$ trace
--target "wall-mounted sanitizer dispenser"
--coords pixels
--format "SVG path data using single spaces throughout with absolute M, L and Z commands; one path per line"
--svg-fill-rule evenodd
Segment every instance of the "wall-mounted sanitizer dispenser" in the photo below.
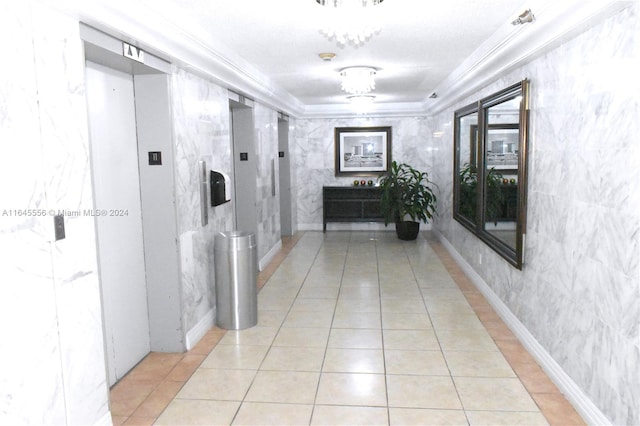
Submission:
M 229 177 L 225 174 L 220 172 L 212 171 L 210 173 L 211 199 L 211 206 L 217 206 L 223 204 L 230 201 L 231 190 L 230 185 L 230 181 Z

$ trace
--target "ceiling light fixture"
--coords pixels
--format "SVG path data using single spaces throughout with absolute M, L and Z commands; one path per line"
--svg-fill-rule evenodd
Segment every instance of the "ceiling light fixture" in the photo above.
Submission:
M 375 100 L 375 96 L 371 95 L 355 95 L 353 96 L 347 96 L 350 102 L 353 110 L 360 114 L 366 114 L 372 109 L 374 100 Z
M 376 73 L 376 69 L 371 67 L 359 66 L 354 67 L 343 68 L 340 72 L 342 78 L 341 89 L 346 92 L 353 95 L 360 95 L 368 93 L 375 89 L 375 82 L 374 77 Z
M 336 54 L 331 52 L 327 52 L 325 53 L 321 53 L 318 55 L 323 61 L 328 62 L 332 60 L 336 57 Z
M 357 105 L 369 105 L 373 103 L 375 99 L 375 96 L 371 95 L 352 95 L 354 96 L 349 96 L 347 97 L 352 104 Z
M 529 9 L 528 9 L 518 16 L 515 20 L 510 23 L 513 25 L 521 25 L 527 23 L 531 23 L 533 22 L 535 18 L 531 10 Z
M 369 39 L 372 35 L 380 32 L 381 28 L 376 22 L 375 18 L 371 13 L 371 7 L 380 4 L 384 0 L 316 0 L 316 2 L 323 6 L 326 12 L 326 23 L 321 31 L 330 40 L 335 39 L 339 45 L 343 46 L 348 43 L 358 46 L 362 44 Z

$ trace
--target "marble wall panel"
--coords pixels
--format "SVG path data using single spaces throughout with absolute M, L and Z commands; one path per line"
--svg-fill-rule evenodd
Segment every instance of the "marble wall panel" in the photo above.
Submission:
M 3 337 L 0 349 L 5 367 L 0 377 L 0 424 L 94 424 L 108 415 L 108 390 L 105 371 L 99 284 L 97 274 L 94 227 L 93 219 L 80 213 L 92 207 L 84 78 L 84 62 L 77 21 L 60 15 L 36 2 L 1 2 L 0 7 L 0 52 L 13 60 L 0 70 L 0 139 L 4 153 L 0 165 L 0 178 L 3 182 L 0 211 L 0 250 L 3 260 L 1 270 L 0 321 Z M 53 243 L 53 212 L 65 215 L 66 239 Z M 37 216 L 23 213 L 29 209 L 40 212 Z
M 182 309 L 184 330 L 188 333 L 215 305 L 214 237 L 216 233 L 233 229 L 233 202 L 214 207 L 208 206 L 208 225 L 201 226 L 199 173 L 198 164 L 200 160 L 205 160 L 209 169 L 223 172 L 232 177 L 229 110 L 227 90 L 187 71 L 175 68 L 172 77 L 172 107 L 175 147 L 174 156 L 176 191 L 176 203 L 181 262 Z
M 440 204 L 440 216 L 434 225 L 453 245 L 613 424 L 640 424 L 640 256 L 640 194 L 635 183 L 640 180 L 640 103 L 640 82 L 630 74 L 640 59 L 640 7 L 636 4 L 601 22 L 521 68 L 511 72 L 429 120 L 432 130 L 443 137 L 434 140 L 435 175 L 446 202 Z M 527 231 L 524 269 L 518 272 L 452 219 L 452 120 L 454 110 L 523 79 L 531 79 L 531 118 Z
M 433 164 L 431 160 L 433 147 L 429 142 L 431 138 L 426 118 L 419 117 L 383 118 L 325 119 L 300 119 L 295 122 L 294 141 L 291 148 L 296 183 L 297 222 L 299 229 L 320 229 L 323 221 L 322 212 L 322 187 L 330 185 L 351 185 L 353 177 L 335 177 L 335 162 L 334 129 L 338 127 L 359 127 L 392 126 L 392 160 L 409 163 L 415 167 L 431 172 Z
M 257 223 L 258 260 L 262 259 L 281 239 L 280 220 L 280 202 L 278 148 L 278 121 L 277 112 L 256 102 L 254 108 L 254 120 L 256 140 L 257 161 L 257 188 L 256 193 Z M 273 187 L 275 183 L 275 195 L 273 195 Z
M 291 219 L 292 233 L 295 234 L 298 230 L 298 211 L 297 206 L 299 182 L 298 179 L 300 167 L 303 167 L 300 163 L 300 159 L 292 154 L 294 145 L 296 144 L 296 129 L 298 125 L 298 120 L 291 117 L 289 119 L 289 138 L 288 143 L 290 156 L 290 180 L 291 192 L 290 196 L 291 204 Z

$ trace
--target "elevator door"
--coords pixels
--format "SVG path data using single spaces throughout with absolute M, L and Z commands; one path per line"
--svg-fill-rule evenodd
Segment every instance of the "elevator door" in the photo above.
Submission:
M 91 143 L 91 160 L 96 218 L 98 258 L 103 304 L 103 311 L 109 379 L 111 385 L 121 378 L 150 351 L 149 325 L 145 268 L 136 128 L 134 88 L 132 75 L 87 61 L 86 77 Z
M 278 141 L 279 159 L 279 176 L 280 198 L 280 210 L 281 232 L 281 236 L 292 236 L 291 197 L 291 188 L 290 169 L 289 148 L 288 144 L 289 134 L 289 122 L 285 120 L 278 120 Z
M 256 201 L 257 197 L 256 187 L 258 162 L 256 152 L 254 112 L 252 108 L 230 101 L 231 132 L 232 150 L 234 158 L 234 168 L 236 229 L 253 233 L 258 238 L 258 221 Z

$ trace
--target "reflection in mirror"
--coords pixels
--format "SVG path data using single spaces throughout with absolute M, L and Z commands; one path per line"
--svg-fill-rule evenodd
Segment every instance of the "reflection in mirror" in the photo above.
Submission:
M 456 111 L 454 135 L 454 218 L 474 233 L 518 269 L 522 269 L 526 211 L 526 160 L 528 124 L 528 81 L 524 80 L 517 84 L 468 106 Z
M 462 219 L 474 224 L 477 222 L 477 157 L 478 147 L 477 142 L 478 116 L 477 107 L 473 104 L 474 111 L 464 111 L 462 116 L 456 119 L 456 137 L 462 143 L 458 144 L 459 149 L 456 153 L 456 175 L 457 179 L 456 183 L 459 195 L 458 202 L 455 203 L 457 213 Z
M 519 104 L 513 110 L 506 110 L 507 105 L 502 104 L 488 109 L 486 116 L 488 127 L 487 142 L 485 146 L 485 177 L 485 229 L 497 238 L 501 240 L 511 248 L 516 249 L 517 193 L 518 158 L 519 120 Z M 509 123 L 498 123 L 503 121 L 512 121 Z M 513 104 L 513 100 L 504 104 Z

